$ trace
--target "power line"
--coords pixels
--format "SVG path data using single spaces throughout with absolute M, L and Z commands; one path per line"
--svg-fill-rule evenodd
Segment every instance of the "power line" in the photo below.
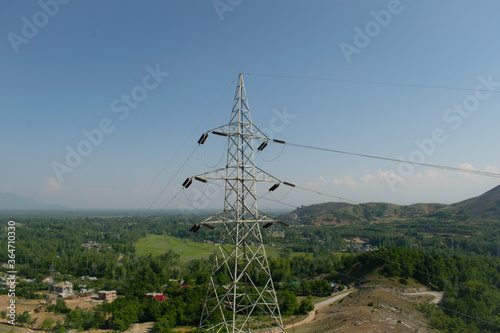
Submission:
M 488 324 L 498 327 L 500 327 L 500 325 L 486 320 L 480 319 L 480 318 L 469 315 L 466 314 L 452 309 L 446 308 L 438 304 L 436 304 L 436 306 L 444 310 L 448 311 L 453 312 L 461 316 L 464 316 L 472 319 L 475 320 Z
M 434 89 L 457 90 L 462 91 L 469 91 L 490 92 L 499 93 L 500 91 L 495 90 L 479 89 L 456 87 L 427 85 L 401 83 L 385 82 L 375 81 L 353 80 L 341 79 L 325 78 L 311 77 L 297 76 L 281 75 L 265 74 L 249 73 L 245 74 L 256 76 L 281 78 L 296 79 L 310 80 L 325 81 L 348 83 L 365 84 L 376 85 L 395 86 L 408 87 L 423 88 Z
M 302 148 L 330 152 L 335 153 L 355 156 L 389 161 L 401 163 L 405 163 L 427 167 L 441 169 L 451 171 L 459 172 L 468 173 L 476 175 L 500 178 L 500 174 L 496 173 L 466 169 L 441 165 L 426 163 L 410 161 L 373 155 L 366 154 L 356 153 L 333 149 L 300 144 L 290 143 L 280 140 L 272 140 L 275 142 L 281 144 Z
M 197 145 L 196 147 L 191 153 L 181 166 L 179 168 L 176 173 L 172 176 L 170 180 L 165 186 L 162 190 L 157 196 L 147 209 L 144 214 L 145 215 L 149 212 L 152 207 L 164 192 L 181 170 L 186 164 L 200 146 L 201 145 Z M 171 202 L 174 199 L 171 199 L 167 204 Z M 161 209 L 163 210 L 167 205 L 166 205 Z
M 330 197 L 335 198 L 341 201 L 348 202 L 355 204 L 362 204 L 362 203 L 352 200 L 326 193 L 315 190 L 314 190 L 299 186 L 296 185 L 297 188 L 315 193 L 320 195 L 324 195 Z
M 164 209 L 175 199 L 176 199 L 179 194 L 184 188 L 182 186 L 173 197 L 158 211 L 157 216 L 159 216 Z
M 201 125 L 205 121 L 222 99 L 227 93 L 233 84 L 234 84 L 235 80 L 233 80 L 229 86 L 225 90 L 223 93 L 209 110 L 201 121 L 197 125 L 189 135 L 184 142 L 178 149 L 167 163 L 163 169 L 158 175 L 151 183 L 151 184 L 155 183 L 160 176 L 167 168 L 173 160 L 179 153 L 183 148 L 189 140 L 195 133 Z M 163 189 L 146 211 L 143 215 L 146 215 L 154 204 L 170 184 L 173 179 L 173 177 L 169 182 Z M 176 172 L 176 176 L 179 173 L 180 169 Z M 189 156 L 191 157 L 194 152 Z

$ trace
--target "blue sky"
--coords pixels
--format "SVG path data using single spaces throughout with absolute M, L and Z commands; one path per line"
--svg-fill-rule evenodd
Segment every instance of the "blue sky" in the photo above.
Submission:
M 196 146 L 200 134 L 228 122 L 238 73 L 245 73 L 245 83 L 254 122 L 277 138 L 290 142 L 400 159 L 414 158 L 423 162 L 499 173 L 500 165 L 498 151 L 500 110 L 500 44 L 498 40 L 500 2 L 446 1 L 227 1 L 92 1 L 0 1 L 0 116 L 0 154 L 0 190 L 75 208 L 148 208 Z M 256 164 L 280 179 L 359 202 L 382 201 L 403 204 L 422 202 L 452 203 L 475 196 L 499 184 L 498 178 L 481 177 L 419 167 L 409 169 L 398 163 L 301 149 L 272 145 L 256 158 Z M 213 136 L 195 153 L 152 208 L 160 208 L 170 200 L 186 177 L 204 172 L 217 163 L 224 148 L 224 139 Z M 221 196 L 194 202 L 197 192 L 207 194 L 201 183 L 191 191 L 176 198 L 168 208 L 191 207 L 221 207 Z M 329 201 L 333 198 L 294 189 L 282 202 L 298 205 Z M 70 166 L 67 162 L 68 149 L 85 153 Z M 263 201 L 262 207 L 287 209 L 291 207 Z M 288 191 L 281 188 L 273 195 L 280 200 Z M 84 131 L 95 134 L 89 147 Z M 327 78 L 332 80 L 299 79 L 290 77 Z M 346 81 L 376 82 L 380 84 L 366 84 Z M 126 101 L 127 96 L 136 95 L 136 100 Z M 439 89 L 430 87 L 462 88 L 466 89 Z M 266 183 L 258 193 L 265 193 Z

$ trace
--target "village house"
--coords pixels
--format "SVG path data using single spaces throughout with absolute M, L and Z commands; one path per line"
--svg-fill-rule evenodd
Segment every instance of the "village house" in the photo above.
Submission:
M 162 302 L 169 299 L 169 298 L 161 293 L 152 292 L 154 293 L 149 293 L 145 295 L 150 298 L 154 297 L 155 298 L 159 301 Z
M 65 281 L 54 285 L 54 291 L 57 293 L 64 295 L 68 295 L 73 293 L 73 286 L 69 281 Z
M 101 300 L 109 300 L 107 301 L 113 300 L 117 298 L 117 295 L 115 290 L 110 290 L 112 291 L 98 291 L 98 298 Z

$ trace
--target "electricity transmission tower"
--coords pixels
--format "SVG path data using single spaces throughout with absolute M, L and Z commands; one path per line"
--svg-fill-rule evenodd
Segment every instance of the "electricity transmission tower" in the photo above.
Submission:
M 227 162 L 225 167 L 186 179 L 183 186 L 188 188 L 194 179 L 205 183 L 211 180 L 221 180 L 225 181 L 224 210 L 190 229 L 195 232 L 204 226 L 214 230 L 217 225 L 221 231 L 221 238 L 216 247 L 215 260 L 209 283 L 198 332 L 284 332 L 281 315 L 266 253 L 262 238 L 261 229 L 271 226 L 275 221 L 258 210 L 256 187 L 257 182 L 275 182 L 270 191 L 275 189 L 282 182 L 254 165 L 254 140 L 263 141 L 257 150 L 263 150 L 270 139 L 252 123 L 242 74 L 240 73 L 229 124 L 222 126 L 203 134 L 198 143 L 203 144 L 210 133 L 228 138 Z

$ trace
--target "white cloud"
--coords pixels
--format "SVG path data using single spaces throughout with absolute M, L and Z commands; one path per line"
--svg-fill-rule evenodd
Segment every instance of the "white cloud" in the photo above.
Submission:
M 51 177 L 50 177 L 45 186 L 45 190 L 48 191 L 58 191 L 62 189 L 61 185 L 55 178 Z
M 309 190 L 317 191 L 318 195 L 309 197 L 291 195 L 295 198 L 297 204 L 315 203 L 331 199 L 320 195 L 325 194 L 345 198 L 352 201 L 363 202 L 382 201 L 401 204 L 410 204 L 420 202 L 428 202 L 451 203 L 460 201 L 480 194 L 498 185 L 498 178 L 486 177 L 470 174 L 445 170 L 426 168 L 419 168 L 418 171 L 406 177 L 401 176 L 397 170 L 379 170 L 375 172 L 356 175 L 344 175 L 335 177 L 321 176 L 306 185 Z M 477 168 L 470 163 L 463 163 L 459 167 L 468 170 L 475 170 L 479 169 L 495 173 L 500 173 L 500 163 Z
M 469 163 L 465 162 L 467 163 L 460 164 L 459 167 L 459 168 L 472 171 L 475 171 L 476 169 L 474 166 Z M 472 174 L 464 172 L 460 172 L 460 175 L 464 178 L 473 178 L 476 177 Z
M 333 179 L 333 183 L 336 185 L 346 185 L 350 187 L 354 187 L 357 185 L 355 181 L 349 176 L 346 176 L 342 178 L 335 178 Z
M 370 174 L 364 174 L 364 175 L 361 179 L 364 183 L 368 183 L 375 179 L 376 177 Z
M 467 163 L 460 164 L 459 167 L 463 169 L 475 171 L 477 169 L 469 163 L 465 162 Z
M 485 171 L 493 173 L 500 173 L 498 167 L 499 166 L 491 165 L 486 165 L 485 170 Z

